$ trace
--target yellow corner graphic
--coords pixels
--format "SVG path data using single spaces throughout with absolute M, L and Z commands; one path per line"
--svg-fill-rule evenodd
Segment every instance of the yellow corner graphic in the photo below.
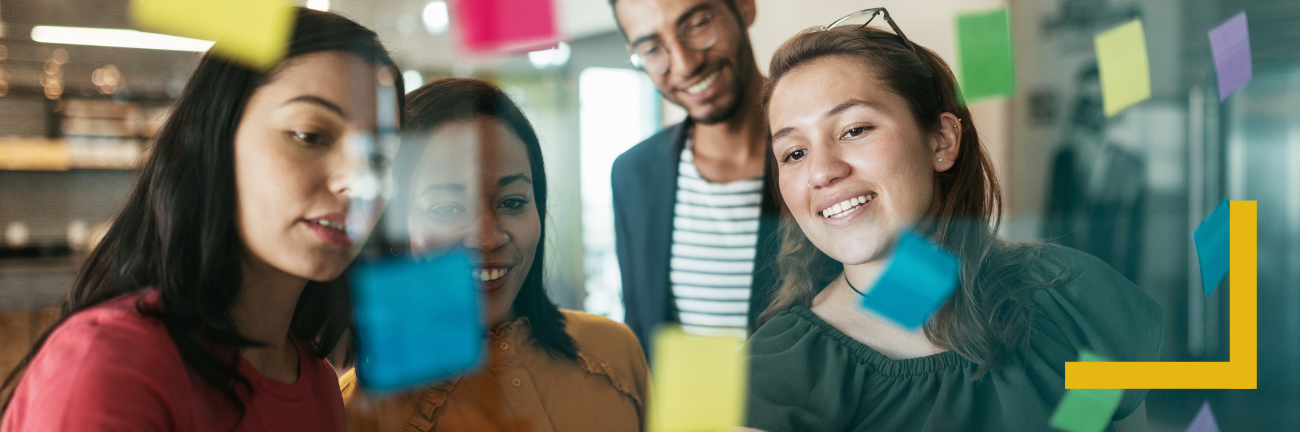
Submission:
M 1065 362 L 1065 389 L 1257 389 L 1257 201 L 1230 201 L 1230 299 L 1230 354 L 1228 362 Z

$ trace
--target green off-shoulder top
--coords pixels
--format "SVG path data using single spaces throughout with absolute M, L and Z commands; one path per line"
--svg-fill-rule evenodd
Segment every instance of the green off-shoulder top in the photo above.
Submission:
M 893 360 L 837 330 L 805 307 L 794 306 L 772 317 L 750 339 L 751 367 L 746 426 L 770 432 L 818 431 L 1047 431 L 1050 416 L 1064 393 L 1064 362 L 1078 360 L 1080 350 L 1087 349 L 1114 361 L 1158 361 L 1162 347 L 1165 315 L 1161 307 L 1132 283 L 1096 257 L 1062 246 L 1042 245 L 1038 258 L 1043 268 L 1064 270 L 1056 284 L 1031 293 L 1034 310 L 1028 347 L 1013 353 L 979 380 L 972 380 L 980 366 L 950 351 L 919 358 Z M 1148 390 L 1127 390 L 1112 420 L 1122 420 L 1138 408 Z

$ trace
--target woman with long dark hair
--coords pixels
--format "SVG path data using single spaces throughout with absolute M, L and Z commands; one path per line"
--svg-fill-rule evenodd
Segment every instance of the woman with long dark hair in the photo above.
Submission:
M 349 431 L 639 431 L 644 415 L 648 374 L 647 364 L 635 335 L 625 326 L 600 316 L 558 309 L 548 298 L 543 283 L 547 182 L 540 142 L 531 124 L 505 93 L 490 83 L 469 79 L 449 78 L 433 81 L 408 95 L 406 134 L 419 136 L 400 151 L 394 171 L 399 187 L 385 217 L 400 220 L 383 226 L 402 226 L 409 235 L 409 249 L 417 255 L 448 247 L 464 247 L 480 257 L 474 275 L 480 282 L 486 305 L 487 355 L 481 371 L 433 383 L 409 394 L 375 400 L 359 389 L 356 374 L 350 371 L 339 380 L 349 407 Z M 430 281 L 430 289 L 437 289 L 437 281 Z
M 70 430 L 229 431 L 343 431 L 345 419 L 335 374 L 325 358 L 351 324 L 346 288 L 337 280 L 351 262 L 375 218 L 348 218 L 349 202 L 356 197 L 357 161 L 349 150 L 348 137 L 376 132 L 381 111 L 398 112 L 403 92 L 399 74 L 374 32 L 336 14 L 299 9 L 285 61 L 264 74 L 205 53 L 158 134 L 122 211 L 80 270 L 57 323 L 42 336 L 4 384 L 11 391 L 0 427 L 5 432 Z M 384 170 L 382 159 L 375 157 L 370 172 Z M 378 106 L 376 100 L 395 101 L 395 107 Z M 377 95 L 379 88 L 395 90 L 396 95 Z
M 811 29 L 786 41 L 772 57 L 769 82 L 762 99 L 769 122 L 774 179 L 783 205 L 783 242 L 778 258 L 780 281 L 772 304 L 760 317 L 762 327 L 751 337 L 752 373 L 747 426 L 769 431 L 821 430 L 994 431 L 1048 430 L 1048 418 L 1064 393 L 1064 362 L 1076 361 L 1085 349 L 1115 361 L 1158 361 L 1163 339 L 1163 310 L 1137 287 L 1098 259 L 1076 250 L 1053 245 L 1008 243 L 996 237 L 1001 195 L 994 171 L 948 66 L 934 52 L 908 41 L 885 14 L 894 32 L 858 25 Z M 891 248 L 904 230 L 913 230 L 958 256 L 962 262 L 955 292 L 917 332 L 902 328 L 860 306 L 891 261 Z M 1118 427 L 1134 412 L 1133 422 L 1145 422 L 1141 408 L 1146 390 L 1127 390 L 1113 417 Z M 883 9 L 869 9 L 858 14 L 884 14 Z

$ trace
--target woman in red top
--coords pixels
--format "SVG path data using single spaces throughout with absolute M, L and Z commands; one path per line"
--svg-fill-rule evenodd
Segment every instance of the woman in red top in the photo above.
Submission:
M 343 405 L 334 372 L 325 358 L 350 326 L 346 288 L 339 280 L 375 219 L 355 211 L 357 200 L 376 197 L 356 179 L 387 174 L 382 155 L 352 151 L 366 134 L 395 132 L 404 92 L 393 63 L 373 32 L 336 14 L 299 9 L 285 61 L 265 74 L 204 54 L 158 136 L 123 209 L 79 273 L 59 322 L 43 335 L 0 389 L 13 391 L 5 403 L 0 431 L 344 431 Z

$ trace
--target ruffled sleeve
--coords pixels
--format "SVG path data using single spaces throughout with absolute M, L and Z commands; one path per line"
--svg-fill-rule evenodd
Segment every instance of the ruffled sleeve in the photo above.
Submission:
M 1056 285 L 1034 293 L 1032 298 L 1037 308 L 1026 366 L 1031 375 L 1037 375 L 1040 392 L 1055 393 L 1058 398 L 1064 391 L 1064 363 L 1078 360 L 1080 350 L 1089 350 L 1112 361 L 1139 362 L 1158 361 L 1161 355 L 1165 325 L 1164 310 L 1135 285 L 1099 259 L 1083 252 L 1060 246 L 1044 246 L 1044 252 L 1058 267 L 1061 278 Z M 1118 420 L 1127 417 L 1143 402 L 1148 390 L 1126 390 L 1113 419 Z
M 626 325 L 620 324 L 602 316 L 572 311 L 563 311 L 566 319 L 566 332 L 572 336 L 579 348 L 578 362 L 582 369 L 588 373 L 607 377 L 616 390 L 630 397 L 636 403 L 638 412 L 645 419 L 645 403 L 648 393 L 649 368 L 637 338 Z

